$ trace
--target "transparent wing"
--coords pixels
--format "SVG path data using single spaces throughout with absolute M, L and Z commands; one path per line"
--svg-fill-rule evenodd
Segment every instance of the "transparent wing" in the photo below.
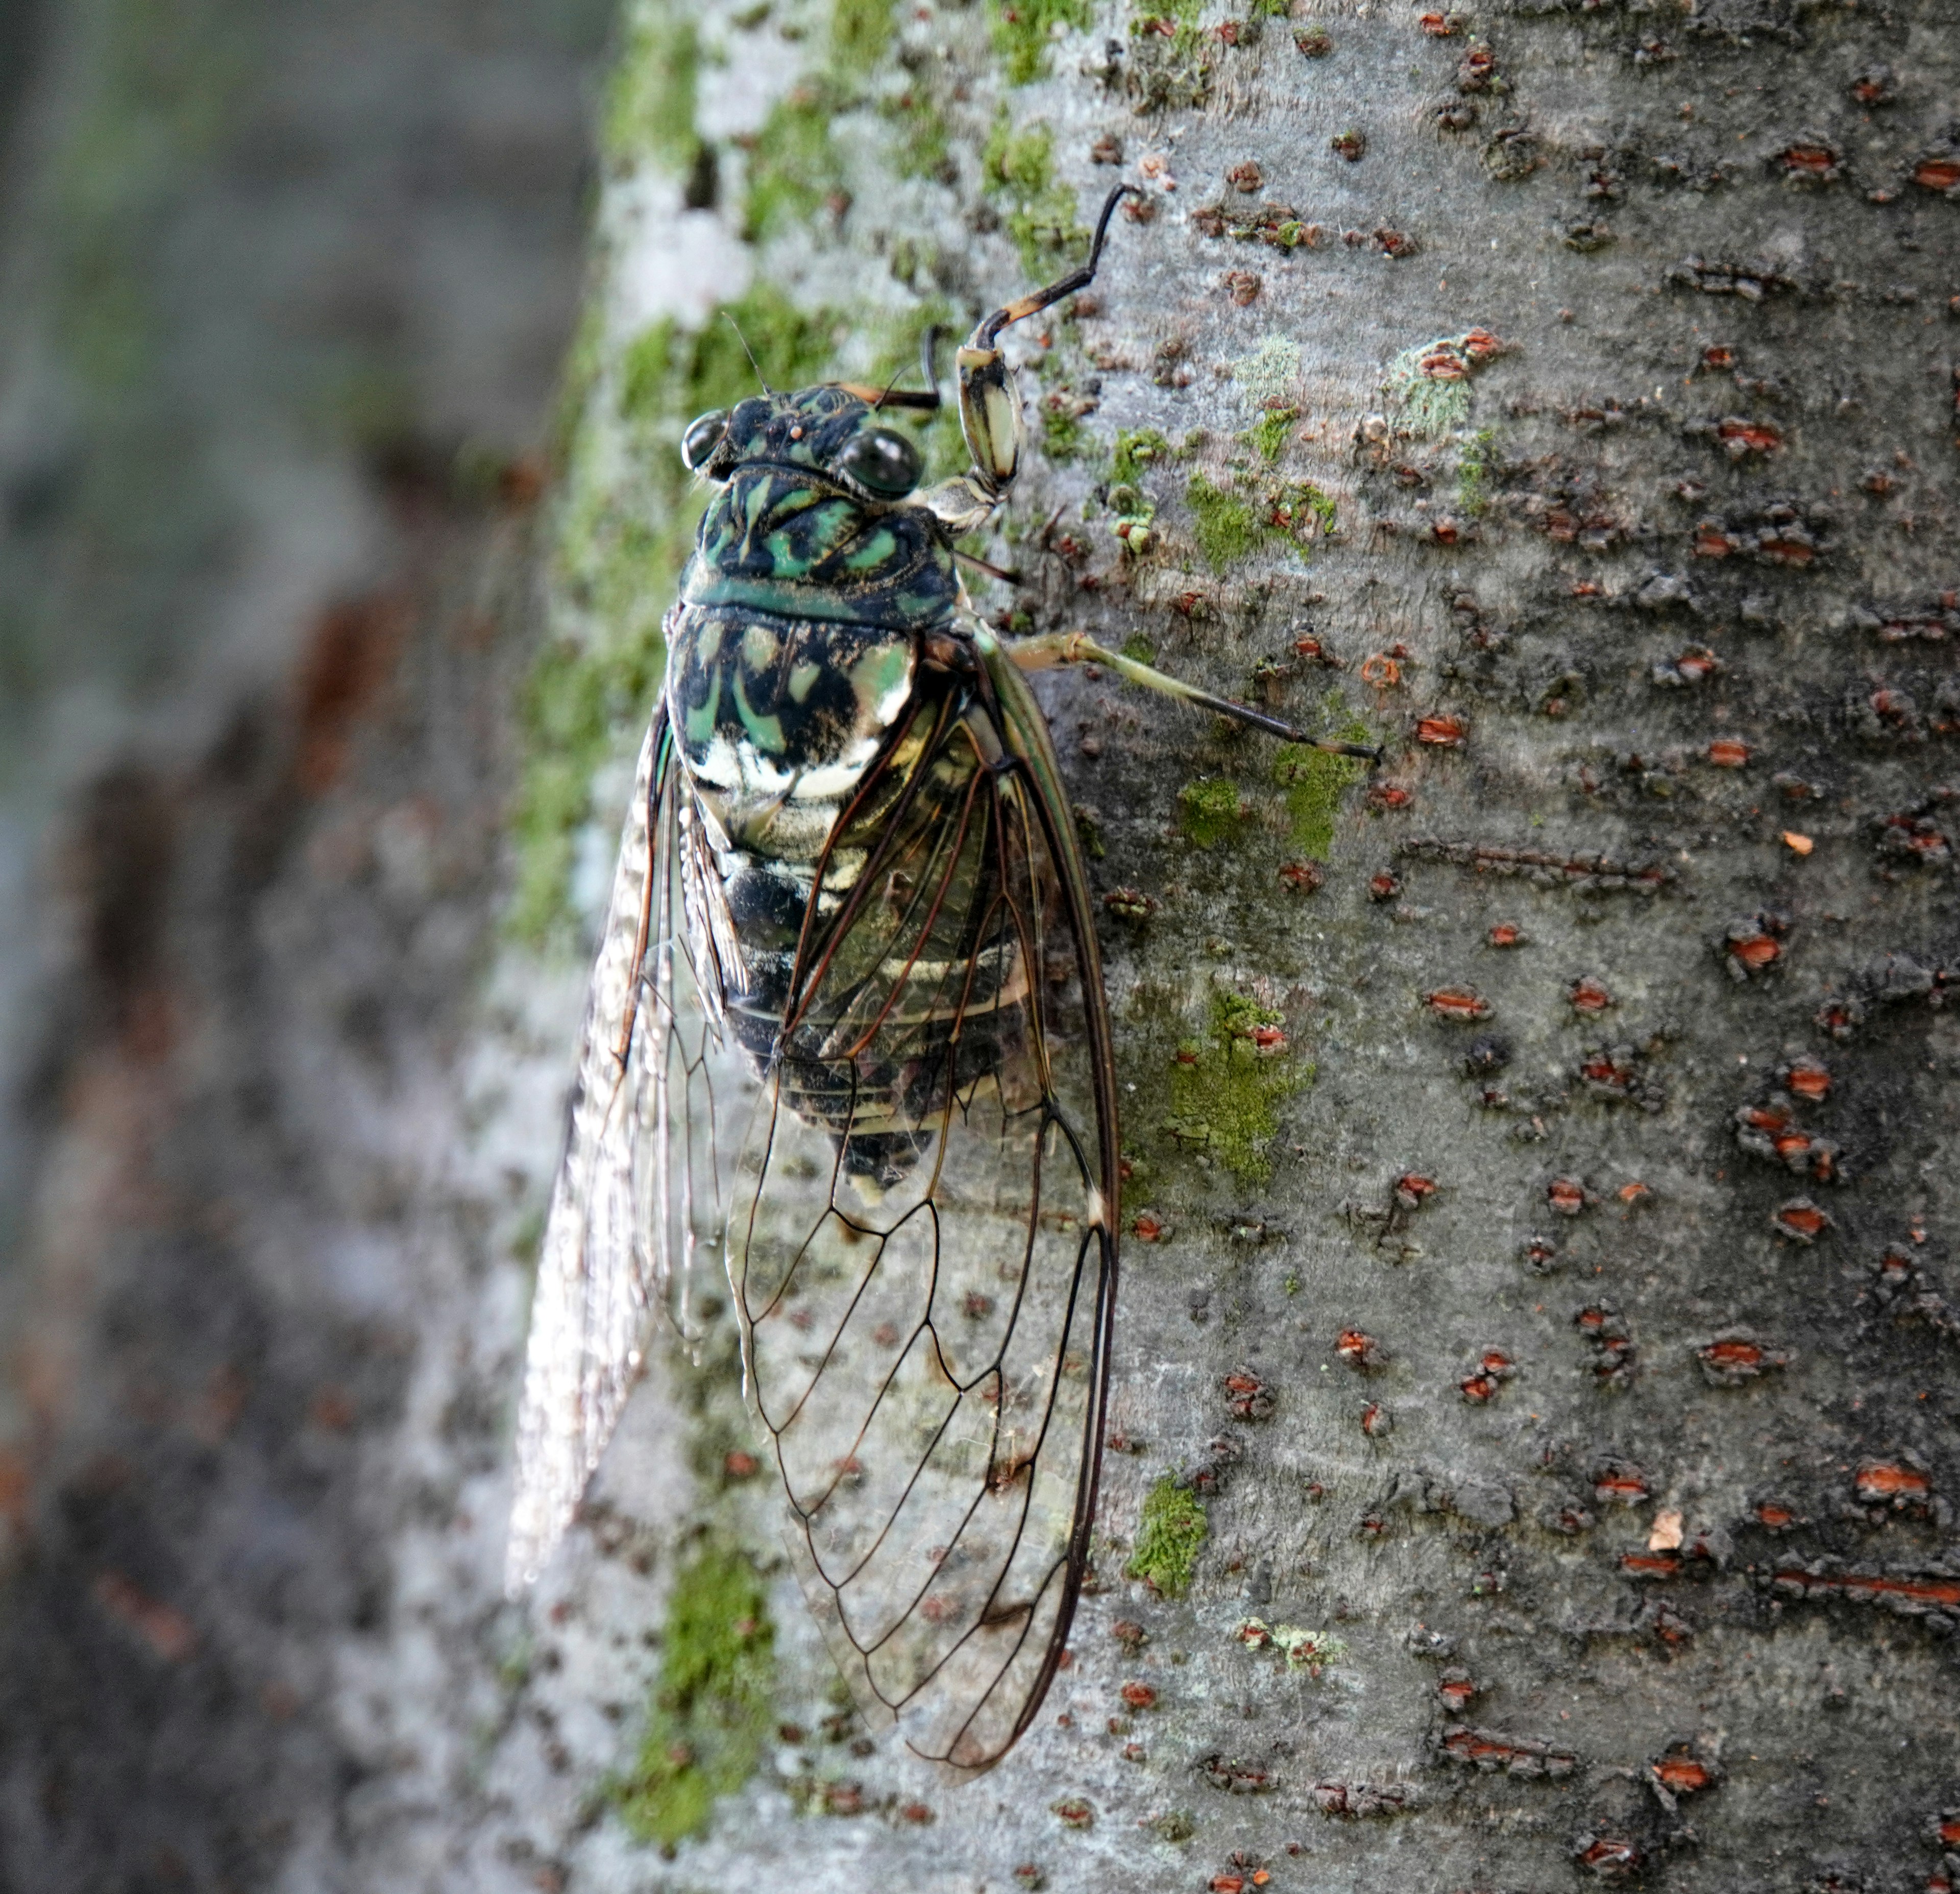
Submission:
M 731 1181 L 734 1273 L 753 1400 L 774 1438 L 791 1510 L 791 1550 L 806 1593 L 861 1705 L 875 1718 L 897 1720 L 915 1752 L 967 1771 L 996 1762 L 1032 1718 L 1058 1660 L 1083 1571 L 1097 1475 L 1114 1273 L 1115 1141 L 1102 991 L 1072 827 L 1048 790 L 1055 781 L 1045 727 L 1017 678 L 1015 705 L 983 692 L 964 704 L 927 706 L 887 762 L 896 778 L 861 792 L 830 839 L 825 881 L 849 888 L 829 925 L 803 943 L 782 1042 Z
M 654 1312 L 663 1304 L 686 1331 L 687 1291 L 698 1255 L 718 1253 L 725 1219 L 716 1168 L 717 1132 L 738 1081 L 718 1030 L 721 1004 L 711 950 L 698 982 L 680 931 L 687 921 L 683 889 L 701 884 L 686 861 L 699 836 L 687 822 L 663 708 L 655 714 L 641 755 L 587 1003 L 566 1142 L 541 1246 L 517 1437 L 517 1469 L 506 1578 L 513 1592 L 533 1580 L 572 1517 L 639 1373 Z

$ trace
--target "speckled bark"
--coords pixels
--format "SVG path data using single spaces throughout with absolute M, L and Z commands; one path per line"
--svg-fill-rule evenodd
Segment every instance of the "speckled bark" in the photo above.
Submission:
M 788 1585 L 775 1589 L 779 1717 L 809 1733 L 765 1746 L 745 1791 L 673 1864 L 636 1854 L 609 1817 L 560 1842 L 572 1886 L 695 1886 L 791 1873 L 819 1886 L 1543 1888 L 1599 1877 L 1684 1889 L 1916 1882 L 1938 1861 L 1959 1601 L 1946 1507 L 1956 1474 L 1946 1304 L 1954 1052 L 1941 1007 L 1955 943 L 1943 780 L 1960 705 L 1943 684 L 1953 608 L 1954 332 L 1960 217 L 1942 141 L 1954 77 L 1951 9 L 1736 7 L 1422 16 L 1414 8 L 1328 9 L 1313 18 L 1097 19 L 1049 53 L 1052 75 L 1008 90 L 982 21 L 956 8 L 908 12 L 886 63 L 831 81 L 828 202 L 776 231 L 720 292 L 778 285 L 803 308 L 837 310 L 853 369 L 892 371 L 907 291 L 937 295 L 957 320 L 1023 282 L 1109 183 L 1147 192 L 1147 220 L 1120 223 L 1093 303 L 1021 345 L 1051 452 L 1017 494 L 1001 553 L 1031 582 L 985 606 L 1033 627 L 1144 639 L 1161 663 L 1334 727 L 1358 720 L 1389 746 L 1373 781 L 1342 785 L 1172 707 L 1054 680 L 1047 702 L 1096 850 L 1134 1167 L 1096 1591 L 1039 1727 L 995 1775 L 937 1786 L 883 1749 L 823 1734 L 825 1672 Z M 619 1705 L 629 1753 L 635 1693 L 599 1684 L 628 1580 L 588 1539 L 572 1555 L 540 1641 L 565 1667 L 533 1685 L 587 1780 L 616 1746 L 563 1736 L 598 1690 Z M 674 1498 L 625 1456 L 607 1470 L 606 1533 L 653 1552 L 650 1599 L 662 1592 Z M 735 224 L 770 183 L 770 128 L 716 140 L 719 196 L 677 227 Z M 664 1377 L 692 1437 L 743 1450 L 724 1359 Z M 697 1488 L 689 1517 L 768 1558 L 767 1496 L 724 1475 Z M 780 15 L 703 27 L 721 83 L 778 72 Z M 1163 1596 L 1195 1536 L 1188 1502 L 1139 1551 L 1147 1495 L 1182 1489 L 1207 1517 L 1187 1592 Z M 609 279 L 645 285 L 670 237 L 622 237 Z M 946 156 L 895 182 L 934 124 Z M 588 428 L 618 431 L 603 368 Z
M 470 1025 L 431 1058 L 422 1126 L 371 1259 L 403 1289 L 328 1536 L 361 1578 L 301 1719 L 362 1779 L 333 1792 L 285 1871 L 294 1886 L 1542 1890 L 1621 1879 L 1670 1889 L 1928 1885 L 1952 1778 L 1955 80 L 1951 7 L 1513 11 L 1322 8 L 1311 18 L 1097 14 L 1043 44 L 1048 10 L 648 8 L 609 114 L 546 654 L 528 696 L 517 859 L 527 927 L 479 976 Z M 1103 679 L 1043 683 L 1108 914 L 1106 950 L 1134 1160 L 1097 1574 L 1040 1725 L 996 1773 L 951 1788 L 838 1712 L 826 1663 L 778 1552 L 727 1336 L 667 1354 L 633 1405 L 587 1512 L 521 1618 L 495 1601 L 524 1264 L 557 1138 L 587 925 L 654 673 L 652 629 L 685 543 L 671 454 L 689 401 L 724 398 L 715 309 L 736 304 L 766 366 L 893 372 L 929 317 L 966 322 L 1064 253 L 1110 182 L 1138 182 L 1152 213 L 1113 238 L 1095 307 L 1018 344 L 1046 445 L 1017 496 L 1000 553 L 1031 581 L 980 602 L 1009 623 L 1142 641 L 1158 661 L 1330 728 L 1379 734 L 1386 766 L 1367 784 L 1309 766 Z M 68 1589 L 163 1668 L 160 1692 L 197 1689 L 226 1621 L 222 1572 L 177 1599 L 158 1573 L 80 1552 Z M 354 1143 L 355 1114 L 320 1113 L 304 1167 Z M 414 836 L 370 843 L 384 890 Z

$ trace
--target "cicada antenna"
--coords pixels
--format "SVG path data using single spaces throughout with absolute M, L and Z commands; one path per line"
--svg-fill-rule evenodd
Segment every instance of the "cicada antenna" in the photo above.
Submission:
M 921 339 L 921 361 L 927 388 L 924 391 L 898 390 L 896 386 L 902 371 L 899 371 L 870 403 L 874 412 L 887 406 L 935 412 L 943 406 L 938 388 L 934 360 L 940 325 L 928 325 Z M 861 384 L 842 383 L 835 384 L 849 392 L 870 399 L 870 390 Z
M 769 387 L 756 359 L 737 323 L 730 312 L 725 309 L 721 311 L 734 332 L 756 374 L 764 393 L 772 397 L 775 392 Z

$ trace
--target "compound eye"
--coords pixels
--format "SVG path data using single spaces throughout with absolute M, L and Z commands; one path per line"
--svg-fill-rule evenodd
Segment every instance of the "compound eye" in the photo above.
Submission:
M 923 466 L 918 450 L 910 440 L 889 430 L 873 429 L 855 436 L 839 455 L 837 466 L 870 492 L 883 498 L 899 498 L 913 490 L 921 477 Z
M 713 410 L 698 417 L 687 428 L 681 444 L 681 457 L 689 472 L 700 472 L 724 438 L 729 419 L 728 409 Z

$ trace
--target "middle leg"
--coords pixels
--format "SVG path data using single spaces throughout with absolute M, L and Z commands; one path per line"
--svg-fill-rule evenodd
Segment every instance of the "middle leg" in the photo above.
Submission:
M 1019 669 L 1032 671 L 1066 664 L 1093 663 L 1104 666 L 1128 682 L 1173 697 L 1296 743 L 1328 753 L 1362 759 L 1379 766 L 1384 755 L 1380 747 L 1315 737 L 1268 713 L 1215 695 L 1163 672 L 1096 645 L 1084 633 L 1058 632 L 1022 638 L 1003 645 L 1004 651 Z

